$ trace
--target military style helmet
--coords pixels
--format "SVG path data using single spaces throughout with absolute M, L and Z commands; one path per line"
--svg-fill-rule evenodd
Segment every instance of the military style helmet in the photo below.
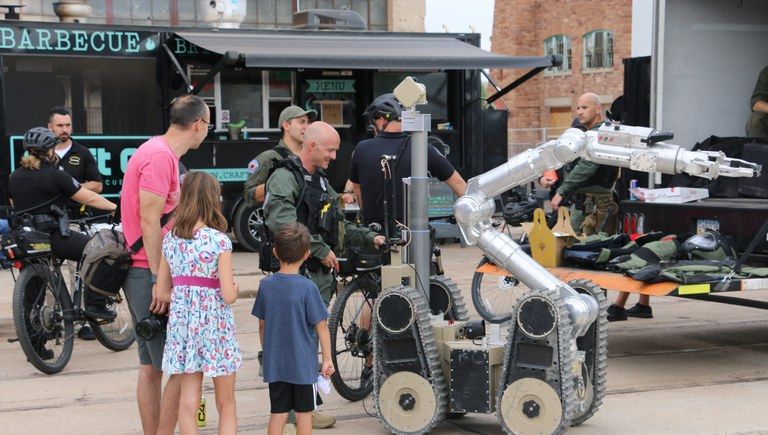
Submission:
M 370 123 L 379 118 L 383 118 L 387 121 L 396 121 L 400 120 L 402 108 L 401 104 L 392 93 L 385 93 L 374 99 L 363 114 L 364 117 L 368 119 Z
M 42 127 L 35 127 L 26 132 L 23 138 L 23 146 L 24 150 L 32 152 L 38 151 L 45 152 L 55 147 L 59 143 L 59 139 L 49 129 Z
M 697 234 L 685 240 L 681 247 L 682 251 L 691 259 L 719 260 L 723 260 L 727 258 L 735 258 L 736 254 L 728 240 L 716 231 L 706 231 L 700 234 Z

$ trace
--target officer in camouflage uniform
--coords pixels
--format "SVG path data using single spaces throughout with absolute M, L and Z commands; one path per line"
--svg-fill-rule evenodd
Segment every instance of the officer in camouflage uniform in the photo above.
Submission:
M 768 140 L 768 65 L 760 73 L 751 98 L 750 103 L 752 112 L 746 127 L 747 135 L 751 137 L 759 137 Z
M 248 206 L 253 206 L 264 202 L 265 184 L 274 163 L 291 155 L 298 155 L 303 139 L 304 132 L 309 123 L 316 118 L 316 112 L 309 110 L 304 110 L 297 106 L 293 105 L 287 107 L 279 114 L 278 124 L 284 134 L 276 147 L 262 152 L 249 163 L 248 168 L 249 175 L 244 186 L 244 200 Z
M 335 157 L 340 144 L 339 134 L 328 123 L 316 122 L 305 128 L 304 141 L 298 157 L 293 157 L 275 170 L 266 183 L 265 222 L 270 233 L 274 234 L 283 224 L 298 221 L 307 226 L 311 235 L 310 256 L 305 265 L 311 279 L 318 287 L 326 306 L 330 301 L 335 281 L 332 271 L 338 269 L 337 252 L 342 252 L 346 245 L 363 246 L 379 246 L 385 242 L 385 238 L 365 228 L 359 227 L 345 220 L 338 195 L 331 186 L 323 172 Z M 299 176 L 303 178 L 300 183 Z
M 569 194 L 573 194 L 573 200 L 574 204 L 571 208 L 571 223 L 575 231 L 587 235 L 594 234 L 600 230 L 609 234 L 615 233 L 617 224 L 618 206 L 613 199 L 612 193 L 615 181 L 618 176 L 618 168 L 598 164 L 578 158 L 573 167 L 565 176 L 562 184 L 558 189 L 551 201 L 552 210 L 556 210 L 563 198 Z M 597 130 L 603 123 L 601 104 L 598 96 L 593 93 L 586 93 L 577 100 L 577 109 L 578 120 L 581 125 L 591 130 Z

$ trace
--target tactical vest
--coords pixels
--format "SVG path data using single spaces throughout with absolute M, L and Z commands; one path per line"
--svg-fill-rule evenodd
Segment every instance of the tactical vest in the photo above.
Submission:
M 613 187 L 619 172 L 619 168 L 605 165 L 599 165 L 595 173 L 586 180 L 584 184 L 586 186 L 600 186 L 609 189 Z
M 588 179 L 584 181 L 583 186 L 600 186 L 608 189 L 612 188 L 618 176 L 620 168 L 603 165 L 598 165 L 598 168 L 595 173 L 591 175 Z M 580 158 L 564 165 L 563 169 L 566 174 L 572 171 L 576 166 L 580 160 Z
M 275 163 L 270 171 L 270 177 L 275 170 L 282 168 L 289 169 L 296 179 L 299 189 L 299 193 L 295 203 L 296 209 L 297 221 L 305 225 L 311 235 L 320 235 L 323 241 L 333 249 L 338 241 L 339 222 L 331 196 L 328 192 L 329 188 L 329 183 L 323 171 L 319 169 L 312 175 L 305 172 L 298 157 L 292 156 Z M 268 251 L 271 256 L 271 248 L 274 236 L 264 224 L 263 229 L 266 234 L 268 248 L 261 251 Z M 310 272 L 319 267 L 319 262 L 311 256 L 306 265 Z
M 291 158 L 289 157 L 293 154 L 286 148 L 278 145 L 278 146 L 273 147 L 273 150 L 278 153 L 281 157 L 281 159 L 274 158 L 272 163 L 277 163 L 284 159 Z
M 255 174 L 250 174 L 243 187 L 243 193 L 244 201 L 247 206 L 252 207 L 260 204 L 256 202 L 252 191 L 258 186 L 254 184 L 250 184 L 252 181 L 251 176 Z M 271 160 L 272 165 L 292 155 L 291 151 L 285 147 L 277 145 L 271 149 L 276 152 L 280 157 L 273 157 Z

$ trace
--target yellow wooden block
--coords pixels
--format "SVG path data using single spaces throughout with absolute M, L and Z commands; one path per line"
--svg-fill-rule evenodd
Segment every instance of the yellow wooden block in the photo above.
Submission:
M 710 292 L 711 285 L 707 283 L 702 284 L 698 284 L 684 285 L 679 286 L 677 290 L 679 295 L 706 294 Z

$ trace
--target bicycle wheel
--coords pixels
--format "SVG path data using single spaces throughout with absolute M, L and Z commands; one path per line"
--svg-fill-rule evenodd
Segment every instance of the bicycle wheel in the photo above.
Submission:
M 74 341 L 73 320 L 64 318 L 64 311 L 71 311 L 71 302 L 68 298 L 67 289 L 60 275 L 53 274 L 45 264 L 30 264 L 21 271 L 14 287 L 13 298 L 13 310 L 14 324 L 19 342 L 29 362 L 42 373 L 51 374 L 60 372 L 67 364 L 71 356 Z
M 377 292 L 375 281 L 358 277 L 347 285 L 336 299 L 329 320 L 332 361 L 337 371 L 330 378 L 339 395 L 350 401 L 362 400 L 371 393 L 373 386 L 372 369 L 368 369 L 369 361 L 372 357 L 372 342 L 369 335 L 373 306 Z
M 471 288 L 472 301 L 479 315 L 486 321 L 492 323 L 503 323 L 510 319 L 517 300 L 524 294 L 524 289 L 517 288 L 519 281 L 514 277 L 504 273 L 493 274 L 476 271 L 473 276 Z M 478 269 L 487 264 L 492 265 L 494 264 L 484 256 L 478 264 Z
M 121 351 L 130 347 L 135 340 L 134 332 L 130 313 L 127 301 L 120 292 L 119 294 L 107 298 L 107 308 L 116 312 L 118 317 L 111 321 L 101 321 L 89 320 L 89 323 L 96 338 L 102 345 L 108 349 L 115 351 Z

